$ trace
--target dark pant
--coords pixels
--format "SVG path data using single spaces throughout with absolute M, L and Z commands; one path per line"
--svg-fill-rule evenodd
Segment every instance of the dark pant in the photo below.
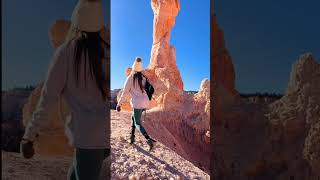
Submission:
M 142 134 L 146 134 L 146 130 L 144 128 L 141 124 L 142 111 L 143 113 L 144 109 L 143 109 L 133 109 L 133 113 L 131 117 L 132 121 L 132 133 L 133 135 L 136 127 Z
M 75 155 L 73 162 L 73 163 L 70 168 L 68 174 L 68 180 L 98 180 L 99 178 L 100 172 L 103 162 L 104 159 L 110 155 L 110 149 L 84 149 L 76 148 Z

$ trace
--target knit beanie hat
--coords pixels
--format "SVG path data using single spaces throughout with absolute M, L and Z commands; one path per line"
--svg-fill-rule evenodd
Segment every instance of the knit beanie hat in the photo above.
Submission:
M 132 71 L 135 72 L 141 72 L 143 70 L 142 61 L 140 57 L 136 57 L 135 61 L 132 66 Z
M 103 22 L 103 16 L 101 0 L 79 0 L 72 14 L 71 19 L 72 28 L 75 28 L 81 31 L 90 32 L 96 32 L 100 31 L 103 27 L 104 23 Z

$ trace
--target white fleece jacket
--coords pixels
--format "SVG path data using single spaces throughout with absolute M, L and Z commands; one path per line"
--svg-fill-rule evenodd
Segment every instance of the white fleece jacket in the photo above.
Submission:
M 70 144 L 78 148 L 85 148 L 89 149 L 96 148 L 109 148 L 110 144 L 108 136 L 110 133 L 110 124 L 109 119 L 110 111 L 109 102 L 104 101 L 94 79 L 89 76 L 89 66 L 88 62 L 85 70 L 84 61 L 81 60 L 79 72 L 79 82 L 78 87 L 75 80 L 74 65 L 74 51 L 75 43 L 71 42 L 69 45 L 65 44 L 61 46 L 56 50 L 53 61 L 50 67 L 44 84 L 39 102 L 35 111 L 25 130 L 24 138 L 31 140 L 35 140 L 36 134 L 40 133 L 41 137 L 41 131 L 50 124 L 48 115 L 50 108 L 57 104 L 60 97 L 64 99 L 70 111 L 70 121 L 67 121 L 67 130 L 70 134 L 69 139 Z M 103 61 L 104 72 L 106 68 L 108 57 Z M 86 77 L 86 87 L 85 87 L 83 78 Z
M 134 86 L 133 75 L 134 74 L 132 74 L 127 77 L 127 78 L 121 95 L 119 99 L 118 104 L 120 107 L 125 101 L 125 97 L 129 95 L 131 96 L 131 102 L 130 100 L 131 106 L 135 109 L 148 109 L 149 107 L 150 102 L 147 94 L 143 88 L 143 92 L 140 88 L 140 87 L 137 80 L 135 83 L 136 83 Z M 146 83 L 146 79 L 144 76 L 142 80 L 143 87 L 144 87 Z

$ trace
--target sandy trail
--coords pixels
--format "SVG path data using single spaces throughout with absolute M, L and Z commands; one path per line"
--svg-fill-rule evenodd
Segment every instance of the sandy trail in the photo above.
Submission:
M 204 172 L 159 142 L 157 142 L 154 149 L 150 152 L 148 150 L 148 146 L 145 139 L 140 132 L 136 131 L 136 141 L 134 145 L 128 144 L 128 139 L 131 128 L 131 118 L 130 120 L 131 113 L 111 111 L 112 134 L 111 135 L 113 162 L 111 167 L 112 171 L 112 177 L 116 179 L 121 179 L 126 177 L 135 176 L 139 179 L 145 179 L 149 178 L 156 179 L 209 179 L 209 175 Z

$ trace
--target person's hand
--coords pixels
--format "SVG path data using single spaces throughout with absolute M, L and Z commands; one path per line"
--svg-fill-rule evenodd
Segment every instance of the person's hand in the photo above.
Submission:
M 35 153 L 33 146 L 33 142 L 23 139 L 20 144 L 20 151 L 22 154 L 24 158 L 28 159 L 33 157 Z
M 116 109 L 119 113 L 121 111 L 121 107 L 118 105 L 117 105 Z

